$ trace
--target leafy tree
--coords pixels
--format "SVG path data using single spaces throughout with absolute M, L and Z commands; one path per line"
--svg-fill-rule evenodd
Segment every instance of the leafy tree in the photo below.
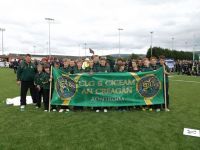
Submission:
M 193 53 L 191 52 L 180 51 L 174 50 L 166 49 L 159 47 L 153 47 L 152 50 L 152 56 L 154 56 L 158 58 L 160 55 L 164 55 L 167 58 L 169 58 L 177 60 L 179 59 L 180 60 L 193 60 Z M 150 58 L 151 56 L 151 49 L 150 47 L 147 51 L 146 57 Z M 195 54 L 195 60 L 198 60 L 198 56 L 199 55 Z

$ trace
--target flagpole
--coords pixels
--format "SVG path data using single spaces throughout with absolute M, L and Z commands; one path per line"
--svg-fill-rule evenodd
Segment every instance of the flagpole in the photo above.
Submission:
M 50 84 L 49 97 L 49 113 L 50 111 L 51 104 L 50 106 L 51 99 L 51 95 L 52 83 L 52 68 L 53 70 L 52 65 L 51 66 L 50 78 L 51 80 L 50 79 Z
M 163 65 L 164 77 L 164 94 L 165 106 L 165 110 L 167 110 L 167 101 L 166 88 L 166 78 L 165 69 L 165 65 Z

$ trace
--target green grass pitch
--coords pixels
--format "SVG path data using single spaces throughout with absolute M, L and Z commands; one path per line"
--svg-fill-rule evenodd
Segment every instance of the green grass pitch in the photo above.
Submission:
M 0 150 L 72 150 L 132 150 L 200 150 L 200 138 L 195 137 L 183 136 L 183 129 L 184 127 L 196 129 L 200 129 L 200 77 L 176 76 L 172 76 L 170 79 L 170 112 L 147 112 L 139 111 L 123 112 L 113 111 L 106 113 L 100 112 L 102 113 L 88 112 L 90 111 L 80 112 L 58 113 L 56 112 L 46 113 L 41 110 L 36 110 L 34 106 L 31 105 L 26 108 L 25 112 L 20 112 L 18 107 L 6 106 L 5 102 L 6 98 L 10 98 L 19 96 L 19 88 L 16 84 L 16 78 L 13 70 L 0 68 Z M 183 82 L 179 80 L 188 81 L 196 81 L 194 82 Z

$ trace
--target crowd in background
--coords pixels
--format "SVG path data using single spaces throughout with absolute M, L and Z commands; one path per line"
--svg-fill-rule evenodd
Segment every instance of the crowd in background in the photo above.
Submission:
M 173 67 L 170 68 L 170 72 L 175 73 L 176 73 L 179 75 L 187 75 L 200 76 L 200 61 L 194 61 L 194 64 L 192 60 L 176 60 L 178 61 L 174 61 Z M 106 65 L 110 67 L 110 72 L 114 72 L 117 71 L 115 67 L 117 64 L 122 65 L 121 69 L 124 71 L 131 71 L 132 61 L 133 60 L 128 60 L 123 58 L 119 58 L 114 60 L 112 59 L 106 58 Z M 40 60 L 33 60 L 34 63 L 37 67 L 37 64 L 43 64 L 48 63 L 52 65 L 56 62 L 59 63 L 59 66 L 62 67 L 64 66 L 64 62 L 67 64 L 69 64 L 71 60 L 72 59 L 62 59 L 54 58 L 48 59 L 50 58 L 46 57 Z M 91 60 L 95 63 L 95 61 L 98 61 L 102 58 L 100 57 L 95 55 L 90 58 L 85 58 L 87 59 L 81 58 L 77 59 L 73 59 L 71 63 L 76 65 L 78 61 L 79 62 L 83 63 L 88 62 L 86 64 L 92 63 Z M 15 73 L 17 72 L 17 68 L 22 60 L 16 60 L 16 59 L 10 63 L 10 68 L 13 68 Z M 138 58 L 140 59 L 135 60 L 139 68 L 142 64 L 142 58 Z M 103 58 L 105 58 L 104 56 Z M 157 63 L 159 63 L 158 61 Z M 123 68 L 124 66 L 124 70 Z
M 200 63 L 199 61 L 195 61 L 193 64 L 193 61 L 183 60 L 180 60 L 176 61 L 175 65 L 174 72 L 178 73 L 178 75 L 189 75 L 200 76 Z

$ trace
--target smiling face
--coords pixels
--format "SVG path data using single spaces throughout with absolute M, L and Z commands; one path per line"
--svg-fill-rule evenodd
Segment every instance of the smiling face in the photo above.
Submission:
M 117 63 L 117 65 L 122 66 L 120 65 L 124 65 L 123 64 L 122 60 L 118 60 Z
M 161 65 L 164 65 L 165 61 L 164 59 L 160 59 L 160 61 L 159 61 Z
M 71 68 L 72 67 L 76 65 L 75 64 L 74 60 L 71 60 L 69 64 Z
M 135 61 L 132 61 L 132 66 L 133 68 L 137 67 L 137 65 Z
M 156 65 L 157 61 L 155 58 L 152 58 L 150 62 L 152 66 L 153 65 Z
M 125 70 L 125 66 L 123 64 L 121 67 L 120 65 L 119 71 L 121 71 L 121 72 Z
M 37 68 L 37 70 L 39 73 L 42 72 L 43 68 L 42 65 L 38 65 Z
M 89 62 L 89 66 L 92 68 L 94 64 L 94 63 L 91 59 Z
M 46 67 L 45 69 L 44 67 L 45 72 L 49 73 L 50 71 L 50 69 Z
M 144 66 L 148 67 L 150 63 L 148 58 L 145 58 L 143 61 Z
M 60 66 L 60 64 L 58 63 L 54 63 L 54 67 L 57 68 L 61 67 Z
M 106 66 L 106 61 L 107 60 L 104 59 L 100 60 L 101 67 L 102 66 Z
M 68 62 L 67 60 L 63 62 L 64 67 L 68 67 L 69 65 L 69 60 Z
M 82 62 L 80 61 L 78 61 L 77 64 L 78 69 L 81 69 L 82 67 Z
M 94 63 L 100 62 L 99 61 L 99 57 L 97 56 L 96 55 L 93 59 Z
M 141 66 L 142 66 L 143 63 L 141 59 L 138 60 L 138 65 Z

